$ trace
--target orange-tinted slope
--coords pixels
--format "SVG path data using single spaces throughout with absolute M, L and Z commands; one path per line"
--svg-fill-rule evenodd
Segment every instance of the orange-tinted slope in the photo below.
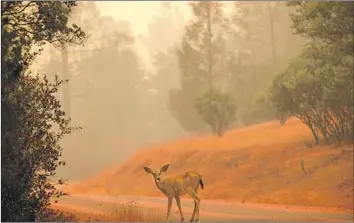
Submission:
M 276 122 L 271 122 L 231 131 L 221 138 L 211 136 L 197 137 L 159 145 L 139 151 L 116 168 L 111 168 L 104 173 L 80 184 L 70 185 L 66 189 L 71 193 L 91 193 L 118 194 L 152 196 L 161 196 L 161 192 L 157 191 L 152 177 L 143 171 L 144 166 L 157 168 L 169 162 L 170 168 L 166 175 L 171 176 L 190 170 L 198 171 L 203 177 L 205 188 L 200 194 L 201 198 L 235 200 L 249 202 L 259 202 L 339 207 L 353 208 L 353 151 L 350 146 L 342 147 L 316 147 L 312 148 L 308 146 L 312 139 L 309 131 L 301 122 L 295 119 L 291 119 L 283 127 Z

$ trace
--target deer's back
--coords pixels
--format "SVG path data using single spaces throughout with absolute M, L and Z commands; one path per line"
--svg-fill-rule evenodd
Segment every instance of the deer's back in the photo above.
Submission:
M 196 172 L 192 171 L 190 171 L 183 174 L 168 178 L 165 179 L 164 182 L 166 189 L 176 194 L 185 194 L 188 189 L 192 189 L 195 190 L 198 188 L 200 179 L 200 175 Z

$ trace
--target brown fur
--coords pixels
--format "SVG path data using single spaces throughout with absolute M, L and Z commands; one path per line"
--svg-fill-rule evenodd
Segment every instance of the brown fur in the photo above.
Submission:
M 200 199 L 197 194 L 197 190 L 199 186 L 204 187 L 203 182 L 201 176 L 197 172 L 191 171 L 185 173 L 177 176 L 164 179 L 161 179 L 161 173 L 167 171 L 169 166 L 168 164 L 156 170 L 153 170 L 148 167 L 144 167 L 144 170 L 148 173 L 152 174 L 154 178 L 157 188 L 161 190 L 168 198 L 168 209 L 167 213 L 166 220 L 167 221 L 169 217 L 172 204 L 172 199 L 175 198 L 178 207 L 180 212 L 181 221 L 184 221 L 183 213 L 182 212 L 180 202 L 180 195 L 187 194 L 193 198 L 194 202 L 194 209 L 190 222 L 194 221 L 194 217 L 196 216 L 195 221 L 199 221 L 199 209 Z

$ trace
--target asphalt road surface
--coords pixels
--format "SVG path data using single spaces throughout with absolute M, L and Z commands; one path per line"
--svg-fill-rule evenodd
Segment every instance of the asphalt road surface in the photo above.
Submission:
M 353 213 L 347 213 L 310 207 L 300 207 L 280 205 L 245 203 L 235 203 L 219 201 L 201 200 L 200 213 L 200 222 L 214 222 L 218 221 L 226 222 L 249 221 L 260 222 L 289 221 L 293 222 L 306 221 L 331 222 L 354 222 L 353 217 Z M 74 207 L 82 211 L 88 212 L 103 213 L 109 211 L 112 206 L 120 203 L 124 203 L 133 201 L 145 211 L 148 213 L 157 212 L 161 217 L 165 216 L 167 208 L 167 198 L 129 196 L 121 195 L 71 195 L 61 198 L 58 204 L 61 206 Z M 192 200 L 182 196 L 181 200 L 183 213 L 185 217 L 185 221 L 188 221 L 193 210 L 194 204 Z M 179 221 L 179 212 L 174 200 L 173 202 L 171 213 L 173 221 Z

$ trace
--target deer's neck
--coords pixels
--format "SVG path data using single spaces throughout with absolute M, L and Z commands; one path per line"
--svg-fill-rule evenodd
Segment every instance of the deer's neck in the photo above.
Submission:
M 162 191 L 164 194 L 163 183 L 164 185 L 164 180 L 158 180 L 160 181 L 156 180 L 155 179 L 155 183 L 158 189 Z

